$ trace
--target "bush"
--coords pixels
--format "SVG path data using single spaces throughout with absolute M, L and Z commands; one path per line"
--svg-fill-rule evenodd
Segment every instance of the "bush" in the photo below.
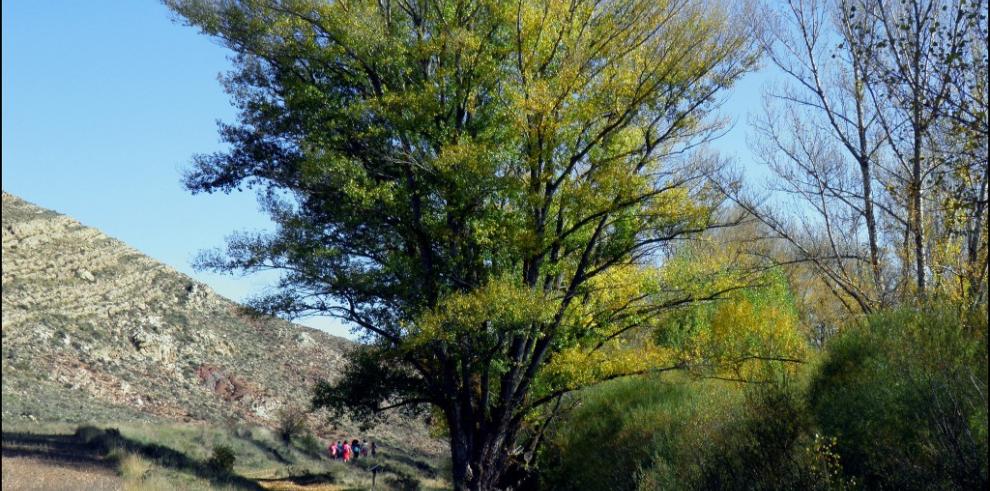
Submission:
M 935 308 L 928 311 L 903 310 L 874 315 L 864 326 L 851 328 L 830 343 L 828 356 L 811 387 L 810 400 L 815 416 L 824 432 L 837 438 L 836 449 L 843 458 L 846 472 L 868 487 L 887 487 L 909 489 L 932 488 L 987 489 L 987 323 L 985 315 L 968 318 L 949 308 Z
M 93 426 L 84 425 L 77 428 L 74 435 L 77 440 L 85 444 L 89 444 L 104 436 L 105 432 L 101 429 Z
M 703 457 L 698 478 L 699 488 L 714 489 L 796 489 L 801 479 L 801 463 L 793 458 L 798 452 L 803 439 L 808 433 L 810 423 L 800 397 L 788 384 L 749 387 L 743 406 L 732 417 L 713 441 L 702 449 Z
M 667 469 L 670 473 L 669 483 L 683 482 L 692 471 L 685 455 L 695 453 L 697 442 L 709 439 L 701 435 L 722 424 L 724 409 L 735 394 L 725 391 L 722 383 L 666 383 L 656 378 L 637 378 L 610 382 L 581 393 L 581 404 L 558 428 L 540 457 L 541 481 L 546 489 L 600 490 L 635 489 L 645 471 L 654 467 Z
M 211 471 L 217 474 L 224 475 L 229 474 L 233 471 L 233 467 L 236 459 L 236 455 L 230 446 L 222 445 L 215 445 L 211 456 L 207 461 L 207 465 Z
M 773 383 L 747 385 L 714 381 L 696 381 L 671 384 L 648 378 L 626 380 L 607 384 L 583 394 L 581 405 L 559 428 L 541 457 L 543 486 L 548 489 L 654 490 L 703 489 L 840 489 L 848 487 L 832 439 L 817 435 L 800 386 L 782 375 Z
M 282 442 L 288 445 L 292 439 L 303 432 L 306 427 L 306 415 L 304 411 L 296 407 L 290 407 L 280 411 L 278 419 L 277 433 Z
M 810 489 L 831 490 L 864 487 L 870 489 L 987 489 L 987 318 L 966 316 L 949 308 L 932 308 L 927 311 L 903 310 L 874 315 L 861 325 L 849 326 L 829 343 L 819 365 L 809 362 L 797 377 L 784 370 L 767 379 L 773 383 L 748 385 L 671 378 L 657 379 L 645 377 L 611 382 L 579 393 L 576 409 L 561 421 L 539 457 L 541 481 L 546 489 Z
M 102 429 L 92 426 L 84 425 L 77 428 L 74 435 L 77 440 L 91 448 L 102 451 L 106 453 L 110 453 L 116 448 L 124 446 L 124 440 L 119 430 L 115 428 Z

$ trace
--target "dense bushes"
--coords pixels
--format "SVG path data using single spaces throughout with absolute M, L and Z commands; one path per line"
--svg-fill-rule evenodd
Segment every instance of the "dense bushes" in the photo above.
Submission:
M 672 383 L 654 379 L 620 381 L 604 385 L 585 397 L 580 407 L 559 430 L 544 454 L 543 485 L 548 489 L 614 490 L 619 489 L 838 489 L 843 482 L 838 459 L 831 452 L 831 442 L 813 434 L 811 418 L 801 395 L 788 380 L 744 387 L 728 382 L 679 380 Z
M 685 482 L 692 488 L 715 489 L 807 489 L 815 487 L 808 470 L 810 466 L 804 457 L 809 456 L 805 449 L 811 443 L 808 439 L 810 423 L 799 396 L 787 382 L 778 385 L 756 386 L 747 391 L 744 403 L 730 418 L 722 423 L 718 433 L 698 450 L 699 458 L 698 472 Z
M 829 353 L 809 391 L 809 397 L 814 415 L 823 432 L 836 437 L 838 452 L 842 455 L 847 473 L 856 476 L 868 487 L 893 487 L 905 489 L 960 488 L 987 488 L 987 321 L 984 314 L 963 319 L 953 310 L 937 309 L 927 312 L 903 310 L 873 317 L 866 326 L 850 329 L 829 345 Z
M 543 453 L 541 473 L 545 489 L 718 489 L 987 488 L 987 325 L 985 317 L 962 317 L 952 310 L 934 309 L 925 312 L 904 310 L 874 316 L 862 325 L 850 326 L 829 344 L 817 363 L 809 363 L 801 375 L 778 375 L 771 383 L 742 385 L 710 380 L 644 378 L 616 381 L 582 393 L 577 408 L 563 421 Z
M 669 384 L 656 379 L 629 379 L 608 383 L 588 393 L 582 403 L 556 435 L 545 453 L 543 478 L 548 488 L 559 489 L 592 490 L 635 489 L 639 475 L 659 461 L 666 462 L 677 461 L 686 437 L 692 434 L 691 427 L 702 430 L 700 422 L 717 411 L 701 414 L 700 408 L 704 396 L 714 396 L 717 390 L 693 390 L 682 384 Z

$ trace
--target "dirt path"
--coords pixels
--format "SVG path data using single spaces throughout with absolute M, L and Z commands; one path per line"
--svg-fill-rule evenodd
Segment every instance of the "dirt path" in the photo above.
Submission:
M 97 491 L 121 490 L 124 482 L 111 470 L 103 466 L 79 462 L 70 463 L 64 460 L 52 460 L 29 456 L 13 456 L 3 455 L 2 460 L 2 491 L 63 491 L 83 489 Z

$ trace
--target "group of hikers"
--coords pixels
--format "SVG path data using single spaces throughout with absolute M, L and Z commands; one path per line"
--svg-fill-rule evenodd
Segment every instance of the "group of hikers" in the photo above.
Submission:
M 345 462 L 349 462 L 360 457 L 376 456 L 377 452 L 376 444 L 374 442 L 368 443 L 366 439 L 362 442 L 356 439 L 349 442 L 343 441 L 331 442 L 328 448 L 329 457 L 333 460 L 342 460 Z

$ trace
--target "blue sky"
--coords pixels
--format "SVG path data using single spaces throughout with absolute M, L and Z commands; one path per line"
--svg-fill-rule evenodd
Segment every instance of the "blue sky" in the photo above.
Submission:
M 88 2 L 68 0 L 15 0 L 2 3 L 2 167 L 3 189 L 36 204 L 68 214 L 213 287 L 218 293 L 237 300 L 261 291 L 274 279 L 270 276 L 229 277 L 194 271 L 189 262 L 201 250 L 222 245 L 224 237 L 232 231 L 269 229 L 271 222 L 260 213 L 253 194 L 191 195 L 180 186 L 180 176 L 193 154 L 222 149 L 215 126 L 218 119 L 232 121 L 235 113 L 216 78 L 229 67 L 228 51 L 196 30 L 174 22 L 167 9 L 155 1 L 107 0 Z M 760 109 L 760 91 L 765 76 L 758 74 L 743 79 L 729 96 L 723 112 L 737 123 L 714 147 L 754 171 L 746 142 L 746 114 Z M 305 319 L 300 322 L 348 337 L 347 329 L 329 319 Z

